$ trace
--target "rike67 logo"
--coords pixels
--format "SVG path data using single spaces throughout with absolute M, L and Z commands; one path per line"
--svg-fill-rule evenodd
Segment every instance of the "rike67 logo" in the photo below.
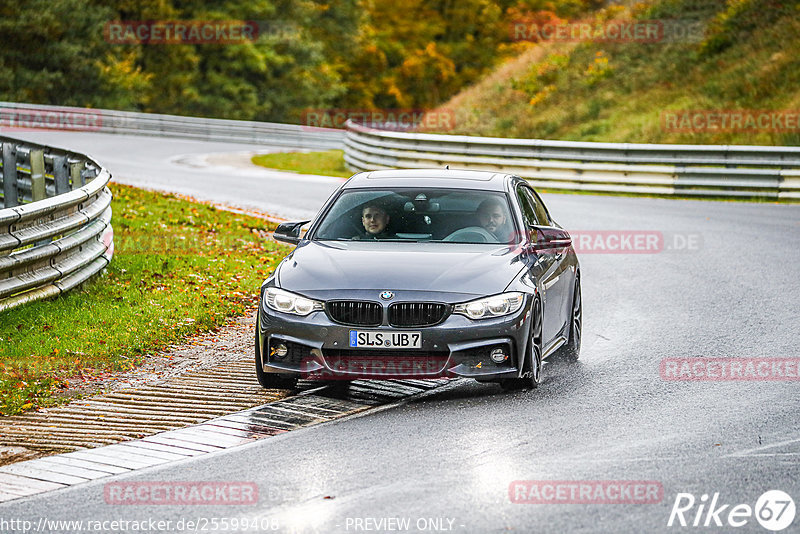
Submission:
M 741 527 L 747 525 L 753 517 L 763 528 L 775 532 L 782 531 L 791 525 L 795 519 L 796 507 L 794 501 L 787 493 L 779 490 L 770 490 L 762 494 L 757 500 L 754 507 L 744 503 L 733 505 L 721 502 L 719 493 L 714 493 L 710 500 L 708 494 L 704 494 L 697 500 L 693 494 L 687 493 L 677 493 L 668 521 L 666 526 L 695 527 Z

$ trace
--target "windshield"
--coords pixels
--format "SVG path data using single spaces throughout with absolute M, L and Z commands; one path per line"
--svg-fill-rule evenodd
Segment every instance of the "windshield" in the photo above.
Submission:
M 517 234 L 506 194 L 475 190 L 457 190 L 414 188 L 410 189 L 355 190 L 343 192 L 335 201 L 322 220 L 311 239 L 318 240 L 395 241 L 461 243 L 515 243 Z

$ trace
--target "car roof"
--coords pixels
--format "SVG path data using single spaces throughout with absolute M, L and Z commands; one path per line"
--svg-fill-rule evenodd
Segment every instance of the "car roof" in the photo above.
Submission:
M 438 169 L 408 169 L 369 171 L 356 174 L 345 183 L 344 189 L 394 187 L 432 187 L 505 191 L 507 179 L 512 175 L 488 171 L 480 171 L 436 168 Z

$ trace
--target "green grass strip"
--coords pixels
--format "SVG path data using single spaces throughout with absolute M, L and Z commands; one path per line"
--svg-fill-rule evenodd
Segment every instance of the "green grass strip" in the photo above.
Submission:
M 143 363 L 147 356 L 198 333 L 220 326 L 231 316 L 240 315 L 257 301 L 259 286 L 290 248 L 268 240 L 268 233 L 275 225 L 258 218 L 229 212 L 169 195 L 113 184 L 112 221 L 115 234 L 115 256 L 105 272 L 84 287 L 51 301 L 35 302 L 0 314 L 0 414 L 9 415 L 61 402 L 70 379 L 78 377 L 101 377 L 113 372 L 129 370 Z
M 298 152 L 273 153 L 254 156 L 251 161 L 257 165 L 278 170 L 286 170 L 302 174 L 310 174 L 348 178 L 354 174 L 345 167 L 342 150 L 331 150 L 320 152 L 310 152 L 304 153 Z

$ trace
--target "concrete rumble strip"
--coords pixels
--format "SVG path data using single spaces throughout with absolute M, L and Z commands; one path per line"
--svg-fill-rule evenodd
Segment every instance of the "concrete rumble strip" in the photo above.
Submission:
M 140 439 L 126 440 L 111 437 L 122 434 L 114 430 L 102 431 L 95 429 L 86 432 L 88 442 L 93 439 L 92 433 L 100 433 L 103 440 L 117 439 L 118 443 L 94 448 L 86 448 L 0 467 L 0 502 L 11 500 L 174 461 L 215 452 L 266 438 L 295 429 L 325 422 L 388 404 L 430 390 L 447 383 L 449 379 L 427 380 L 355 381 L 345 390 L 332 386 L 321 386 L 264 405 L 206 420 L 199 424 L 149 435 Z

